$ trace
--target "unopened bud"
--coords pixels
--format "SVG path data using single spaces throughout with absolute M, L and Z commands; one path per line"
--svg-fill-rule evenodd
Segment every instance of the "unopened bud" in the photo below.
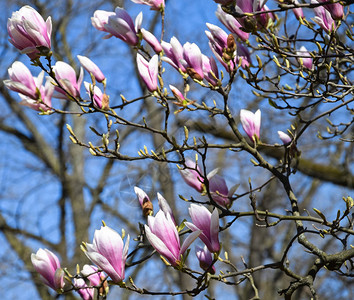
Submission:
M 235 51 L 237 46 L 236 45 L 235 39 L 233 35 L 231 34 L 229 34 L 227 38 L 227 47 L 228 47 L 227 51 L 232 53 Z
M 109 107 L 109 97 L 108 95 L 104 93 L 102 97 L 102 108 L 103 110 L 107 110 Z
M 153 214 L 153 206 L 152 202 L 147 200 L 146 202 L 145 199 L 144 199 L 142 207 L 143 212 L 143 216 L 146 217 Z

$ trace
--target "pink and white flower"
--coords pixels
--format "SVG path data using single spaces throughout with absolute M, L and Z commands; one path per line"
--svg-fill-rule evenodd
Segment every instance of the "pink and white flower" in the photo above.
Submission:
M 201 231 L 196 231 L 192 233 L 187 237 L 181 247 L 180 244 L 180 239 L 175 224 L 171 218 L 170 214 L 166 214 L 160 210 L 155 217 L 151 216 L 148 216 L 148 225 L 145 225 L 145 230 L 146 236 L 150 243 L 155 249 L 156 251 L 167 259 L 172 266 L 177 266 L 181 264 L 182 260 L 182 256 L 194 240 L 197 238 Z
M 122 40 L 128 44 L 132 46 L 136 46 L 138 44 L 139 40 L 137 33 L 140 29 L 141 24 L 142 20 L 142 12 L 137 16 L 134 24 L 132 19 L 128 13 L 124 9 L 117 7 L 114 13 L 106 11 L 99 10 L 95 11 L 94 15 L 95 16 L 91 18 L 92 24 L 96 29 L 109 33 L 110 34 L 104 38 L 110 38 L 112 35 Z
M 202 269 L 209 272 L 211 274 L 215 274 L 216 270 L 214 265 L 212 265 L 213 263 L 212 253 L 208 250 L 207 246 L 205 245 L 203 248 L 196 246 L 196 255 L 199 261 L 199 264 Z
M 151 8 L 151 10 L 158 10 L 156 11 L 163 9 L 165 6 L 165 1 L 163 0 L 131 0 L 132 2 L 140 4 L 144 4 L 150 6 Z
M 318 6 L 313 9 L 315 13 L 316 16 L 313 19 L 313 21 L 317 23 L 326 33 L 329 33 L 333 31 L 336 27 L 335 21 L 333 19 L 329 11 L 322 6 Z M 311 0 L 311 3 L 318 3 L 318 1 L 316 0 Z
M 75 70 L 68 64 L 62 61 L 58 61 L 53 68 L 55 75 L 56 80 L 60 83 L 61 87 L 57 86 L 55 88 L 56 93 L 55 98 L 68 99 L 69 97 L 68 92 L 72 97 L 76 97 L 80 96 L 80 88 L 82 83 L 83 77 L 83 70 L 81 67 L 79 77 L 77 78 Z
M 243 109 L 241 109 L 240 114 L 240 118 L 243 129 L 252 141 L 256 141 L 256 139 L 260 139 L 260 135 L 261 117 L 261 112 L 259 109 L 255 112 L 257 113 L 251 113 L 253 112 Z
M 185 164 L 186 168 L 182 169 L 179 170 L 181 175 L 182 175 L 183 180 L 190 186 L 199 192 L 203 192 L 203 180 L 202 173 L 197 163 L 188 158 L 187 158 L 185 162 Z
M 157 54 L 161 52 L 163 50 L 161 45 L 160 43 L 154 35 L 150 32 L 142 28 L 141 31 L 143 39 L 148 43 Z
M 42 17 L 35 9 L 29 6 L 23 6 L 19 11 L 13 12 L 12 16 L 8 19 L 7 26 L 8 33 L 10 37 L 10 42 L 23 53 L 27 54 L 32 60 L 38 57 L 44 49 L 48 52 L 51 47 L 51 40 L 52 24 L 51 17 L 48 17 L 45 22 Z
M 98 230 L 95 231 L 93 243 L 91 244 L 86 243 L 86 249 L 85 253 L 88 258 L 96 265 L 110 276 L 110 277 L 115 283 L 119 283 L 123 281 L 125 276 L 125 264 L 127 257 L 128 253 L 129 241 L 129 234 L 125 244 L 125 246 L 121 237 L 117 232 L 110 228 L 105 226 Z
M 210 252 L 216 253 L 220 251 L 219 234 L 219 215 L 216 207 L 211 214 L 208 209 L 204 205 L 191 204 L 189 209 L 189 213 L 191 217 L 193 223 L 185 222 L 185 225 L 194 232 L 201 231 L 199 237 L 207 247 Z
M 13 91 L 18 92 L 22 100 L 20 104 L 27 106 L 38 111 L 47 111 L 51 109 L 51 98 L 53 93 L 54 87 L 48 79 L 44 87 L 42 84 L 44 77 L 44 70 L 37 76 L 39 77 L 34 77 L 26 66 L 22 62 L 16 61 L 12 65 L 8 70 L 9 75 L 10 79 L 4 81 L 4 85 L 9 89 Z
M 285 146 L 286 145 L 287 145 L 291 143 L 292 139 L 290 136 L 282 131 L 278 131 L 277 134 L 278 132 L 279 137 Z
M 140 76 L 144 82 L 149 91 L 152 92 L 156 91 L 158 88 L 158 77 L 157 79 L 158 71 L 158 55 L 154 55 L 151 59 L 150 61 L 145 60 L 143 56 L 138 53 L 137 56 L 137 65 Z
M 65 285 L 64 280 L 64 272 L 60 265 L 58 257 L 53 253 L 47 249 L 39 249 L 36 254 L 32 253 L 31 258 L 32 263 L 36 271 L 41 275 L 43 282 L 54 290 L 60 293 Z
M 218 169 L 214 169 L 214 170 L 209 173 L 208 172 L 207 178 L 209 182 L 209 190 L 212 198 L 215 202 L 224 207 L 229 207 L 231 203 L 230 198 L 231 196 L 225 180 L 223 177 L 217 174 Z
M 80 63 L 85 70 L 93 75 L 98 82 L 101 82 L 105 80 L 105 76 L 104 75 L 98 66 L 91 60 L 88 57 L 77 55 L 78 60 L 79 58 Z

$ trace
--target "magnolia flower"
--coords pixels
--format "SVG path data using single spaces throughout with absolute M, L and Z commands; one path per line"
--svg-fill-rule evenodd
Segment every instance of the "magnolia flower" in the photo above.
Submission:
M 165 7 L 165 3 L 164 0 L 131 0 L 132 2 L 140 4 L 144 4 L 147 5 L 151 7 L 151 10 L 159 10 L 164 8 Z
M 338 2 L 337 3 L 333 3 L 324 5 L 323 6 L 331 15 L 332 18 L 336 20 L 339 20 L 343 18 L 344 14 L 344 12 L 343 5 Z M 320 0 L 318 1 L 322 3 L 325 2 L 329 2 L 326 0 Z
M 244 130 L 249 137 L 252 141 L 255 141 L 260 138 L 261 115 L 261 111 L 259 109 L 255 112 L 257 113 L 251 113 L 253 112 L 243 109 L 241 109 L 240 114 L 241 123 Z
M 144 40 L 148 43 L 157 54 L 161 52 L 163 50 L 161 45 L 160 43 L 154 35 L 150 32 L 144 29 L 141 29 L 142 36 Z
M 106 226 L 100 228 L 100 230 L 96 230 L 94 236 L 93 244 L 86 243 L 86 249 L 85 253 L 88 258 L 101 269 L 109 275 L 112 280 L 116 283 L 123 282 L 125 275 L 125 263 L 127 258 L 129 243 L 129 234 L 124 246 L 121 236 L 117 232 L 110 228 Z
M 196 255 L 199 261 L 199 264 L 202 269 L 209 272 L 211 274 L 215 274 L 216 270 L 215 271 L 215 266 L 211 265 L 213 264 L 213 260 L 211 252 L 208 250 L 207 246 L 204 246 L 203 248 L 196 246 Z
M 313 62 L 312 57 L 311 58 L 309 51 L 305 48 L 307 47 L 301 46 L 300 50 L 295 53 L 299 56 L 301 56 L 297 59 L 300 60 L 301 58 L 302 62 L 302 65 L 306 68 L 310 70 L 311 70 L 313 66 Z
M 220 251 L 220 246 L 218 234 L 219 234 L 219 217 L 218 213 L 217 208 L 213 209 L 213 213 L 210 213 L 208 209 L 202 205 L 191 204 L 189 209 L 189 213 L 192 219 L 192 223 L 188 222 L 185 222 L 185 225 L 194 232 L 201 231 L 199 237 L 204 243 L 206 245 L 210 252 L 214 252 L 216 253 Z
M 57 86 L 55 88 L 56 93 L 55 98 L 69 99 L 68 92 L 72 97 L 76 97 L 80 96 L 80 89 L 83 78 L 83 70 L 81 67 L 79 76 L 77 79 L 75 70 L 68 64 L 62 61 L 58 61 L 53 68 L 55 75 L 56 80 L 60 83 L 61 87 Z
M 164 51 L 165 57 L 162 58 L 162 60 L 167 62 L 173 67 L 177 70 L 181 70 L 182 72 L 186 72 L 186 68 L 185 67 L 181 62 L 183 59 L 183 48 L 182 46 L 176 37 L 172 37 L 170 40 L 170 44 L 164 41 L 162 41 L 161 45 Z
M 94 266 L 90 265 L 84 265 L 84 266 L 81 272 L 82 275 L 89 280 L 91 286 L 95 287 L 96 286 L 100 286 L 102 282 L 105 278 L 105 276 L 102 272 L 98 272 L 98 268 Z M 91 300 L 96 299 L 95 296 L 95 289 L 93 288 L 88 288 L 87 284 L 83 278 L 80 278 L 76 279 L 75 277 L 74 281 L 74 285 L 82 299 L 87 300 Z M 100 294 L 103 294 L 107 291 L 104 291 L 100 289 Z
M 313 19 L 313 21 L 317 23 L 326 33 L 329 33 L 335 29 L 336 27 L 335 23 L 329 11 L 327 10 L 322 6 L 319 6 L 314 8 L 315 15 L 316 15 Z M 311 3 L 318 3 L 318 1 L 316 0 L 311 0 Z
M 137 56 L 137 65 L 140 76 L 144 82 L 149 91 L 152 92 L 156 91 L 158 88 L 157 78 L 158 72 L 158 55 L 154 55 L 149 62 L 145 60 L 143 56 L 138 53 Z
M 248 32 L 252 32 L 253 30 L 265 27 L 268 23 L 269 19 L 275 20 L 275 16 L 271 13 L 265 13 L 257 15 L 256 17 L 249 16 L 251 17 L 245 16 L 247 17 L 237 18 L 237 19 L 244 29 Z M 266 0 L 237 0 L 235 8 L 236 12 L 243 14 L 246 13 L 251 13 L 259 11 L 265 12 L 269 10 L 265 4 Z
M 84 82 L 84 85 L 87 92 L 90 97 L 93 101 L 93 105 L 98 108 L 102 109 L 106 109 L 108 108 L 108 104 L 109 98 L 106 94 L 102 93 L 102 91 L 95 85 L 94 87 L 91 83 L 87 82 Z
M 151 216 L 148 216 L 148 225 L 149 226 L 145 225 L 145 230 L 146 236 L 150 243 L 155 249 L 158 253 L 165 257 L 170 263 L 173 266 L 177 266 L 181 264 L 182 260 L 182 256 L 187 249 L 196 238 L 197 238 L 201 231 L 195 231 L 189 235 L 181 246 L 179 236 L 175 224 L 168 213 L 167 215 L 162 211 L 160 210 L 155 217 Z
M 88 287 L 84 279 L 80 278 L 74 278 L 73 284 L 80 296 L 83 300 L 92 300 L 94 299 L 94 295 L 95 289 L 93 288 L 88 288 Z
M 187 158 L 185 162 L 186 169 L 181 169 L 179 170 L 182 177 L 187 184 L 199 192 L 203 192 L 203 180 L 202 173 L 199 167 L 195 162 L 188 158 Z
M 290 144 L 292 140 L 290 136 L 287 134 L 281 131 L 276 132 L 278 133 L 279 137 L 283 143 L 285 145 L 286 145 Z
M 136 194 L 143 211 L 143 216 L 145 217 L 153 214 L 153 207 L 152 203 L 149 198 L 147 194 L 142 189 L 138 187 L 134 187 L 134 191 Z
M 218 5 L 218 7 L 216 13 L 215 13 L 220 22 L 231 32 L 237 35 L 241 40 L 246 41 L 249 39 L 249 33 L 245 32 L 244 31 L 240 29 L 242 27 L 240 23 L 231 15 L 227 13 L 222 10 L 221 5 Z
M 93 75 L 98 82 L 101 82 L 106 79 L 104 75 L 97 65 L 91 61 L 88 57 L 77 55 L 78 60 L 79 58 L 80 63 L 85 70 Z
M 108 32 L 105 28 L 105 26 L 108 22 L 109 17 L 114 16 L 115 14 L 115 12 L 111 12 L 100 10 L 96 10 L 93 17 L 91 17 L 91 22 L 93 26 L 94 27 L 98 30 L 106 32 Z M 105 38 L 108 38 L 112 36 L 113 35 L 110 35 Z
M 61 268 L 59 260 L 57 256 L 53 253 L 47 249 L 39 249 L 36 254 L 32 253 L 31 258 L 32 263 L 36 271 L 41 275 L 43 282 L 57 292 L 61 292 L 65 284 L 64 281 L 64 272 Z
M 46 22 L 36 10 L 29 6 L 24 6 L 19 11 L 13 12 L 12 16 L 8 19 L 7 26 L 8 33 L 10 37 L 10 42 L 23 53 L 27 54 L 32 59 L 37 58 L 43 50 L 49 51 L 51 44 L 50 37 L 51 39 L 52 26 L 51 17 L 48 17 Z
M 4 81 L 5 86 L 11 90 L 22 94 L 31 98 L 32 99 L 37 100 L 39 91 L 33 76 L 27 67 L 21 62 L 15 61 L 12 65 L 8 70 L 8 72 L 10 79 Z
M 4 85 L 9 89 L 13 91 L 18 92 L 22 100 L 20 104 L 24 105 L 36 110 L 41 111 L 39 110 L 47 111 L 51 109 L 51 98 L 53 93 L 54 87 L 48 80 L 44 87 L 42 84 L 44 77 L 44 71 L 41 72 L 38 77 L 34 77 L 26 66 L 22 62 L 16 61 L 12 65 L 8 70 L 9 75 L 10 79 L 4 81 Z
M 40 86 L 39 89 L 39 97 L 37 100 L 33 100 L 33 99 L 27 96 L 20 94 L 19 95 L 22 100 L 20 104 L 28 107 L 37 111 L 50 111 L 51 109 L 51 100 L 54 90 L 54 86 L 49 78 L 46 81 L 45 85 L 43 87 L 42 83 L 44 72 L 42 71 L 38 77 L 34 77 L 36 84 Z
M 216 169 L 207 174 L 207 178 L 209 182 L 209 190 L 211 194 L 213 200 L 220 205 L 224 207 L 228 207 L 231 203 L 230 198 L 231 196 L 225 180 L 224 178 L 217 174 L 218 169 Z
M 292 9 L 292 10 L 294 14 L 297 19 L 304 18 L 304 14 L 302 9 L 303 8 L 300 7 L 296 8 Z M 287 0 L 287 3 L 291 4 L 292 3 L 296 5 L 300 4 L 298 0 L 293 0 L 293 3 L 292 0 Z
M 180 103 L 184 103 L 186 100 L 184 96 L 175 86 L 171 85 L 169 85 L 169 87 L 175 97 Z
M 188 74 L 193 78 L 198 80 L 202 80 L 204 78 L 202 54 L 199 48 L 195 43 L 190 43 L 188 42 L 183 45 L 183 58 L 184 58 L 182 62 L 184 65 L 186 69 Z
M 207 57 L 207 56 L 203 54 L 202 56 L 203 66 L 204 79 L 206 79 L 210 84 L 214 86 L 218 86 L 221 85 L 221 81 L 219 79 L 218 67 L 217 66 L 214 58 L 212 57 Z
M 233 36 L 227 34 L 224 30 L 217 26 L 209 23 L 206 24 L 210 31 L 205 31 L 206 34 L 209 40 L 209 45 L 214 54 L 219 61 L 225 68 L 227 70 L 233 70 L 239 63 L 240 58 L 242 58 L 242 62 L 241 66 L 244 67 L 249 65 L 251 60 L 248 49 L 239 43 L 235 41 Z
M 176 223 L 172 210 L 167 201 L 160 193 L 157 193 L 158 200 L 158 204 L 160 208 L 160 209 L 166 216 L 166 218 L 168 214 L 169 215 L 174 223 L 175 225 Z
M 94 17 L 91 18 L 92 24 L 96 29 L 109 33 L 110 34 L 104 38 L 110 38 L 112 35 L 122 40 L 128 44 L 132 46 L 136 46 L 138 44 L 139 40 L 137 36 L 137 32 L 140 28 L 142 20 L 142 12 L 137 16 L 135 20 L 135 24 L 128 13 L 124 9 L 117 7 L 114 12 L 116 13 L 99 10 L 94 12 Z

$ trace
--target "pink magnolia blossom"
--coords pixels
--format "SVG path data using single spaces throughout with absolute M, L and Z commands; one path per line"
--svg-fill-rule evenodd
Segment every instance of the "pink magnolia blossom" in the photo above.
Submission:
M 228 59 L 234 58 L 228 63 L 226 62 L 225 57 L 225 51 L 230 50 L 228 47 L 228 34 L 224 30 L 217 26 L 209 23 L 206 24 L 210 31 L 205 31 L 206 34 L 209 40 L 209 45 L 214 54 L 219 61 L 225 68 L 227 70 L 233 70 L 239 63 L 240 58 L 242 58 L 241 66 L 244 68 L 251 63 L 250 55 L 248 49 L 236 41 L 236 45 L 234 53 L 227 53 L 230 58 Z
M 108 33 L 110 34 L 104 38 L 110 38 L 112 35 L 122 40 L 128 44 L 132 46 L 136 46 L 140 40 L 137 36 L 137 32 L 140 28 L 142 20 L 142 14 L 140 13 L 136 18 L 134 24 L 132 19 L 128 13 L 123 9 L 118 6 L 115 10 L 116 13 L 99 10 L 95 11 L 94 15 L 91 19 L 92 25 L 97 29 Z
M 212 266 L 213 262 L 212 254 L 211 253 L 208 249 L 206 245 L 203 248 L 196 246 L 196 255 L 199 261 L 199 264 L 202 269 L 209 272 L 211 274 L 215 274 L 216 270 L 215 271 L 215 266 Z
M 283 143 L 285 145 L 286 145 L 290 144 L 292 140 L 290 136 L 282 131 L 278 131 L 277 134 L 278 132 L 279 137 Z
M 229 207 L 231 203 L 230 198 L 230 193 L 225 180 L 223 177 L 217 174 L 218 169 L 214 169 L 214 170 L 209 173 L 208 172 L 207 178 L 209 182 L 209 189 L 212 198 L 215 202 L 224 207 Z
M 249 33 L 245 32 L 244 31 L 240 29 L 242 27 L 240 23 L 231 15 L 223 11 L 220 5 L 219 4 L 216 12 L 217 13 L 215 13 L 220 22 L 232 33 L 236 34 L 241 40 L 246 41 L 249 39 Z
M 181 175 L 182 175 L 183 180 L 190 186 L 199 192 L 203 192 L 203 180 L 202 173 L 199 167 L 195 162 L 188 158 L 187 158 L 185 162 L 186 167 L 185 169 L 181 169 L 179 170 Z
M 210 213 L 208 209 L 203 205 L 191 204 L 189 209 L 189 213 L 192 219 L 192 223 L 188 222 L 185 222 L 185 225 L 194 232 L 201 230 L 199 237 L 207 247 L 210 252 L 216 252 L 216 253 L 220 251 L 220 246 L 218 234 L 219 234 L 219 217 L 218 213 L 217 208 L 213 209 L 213 213 Z
M 140 204 L 143 211 L 143 216 L 145 216 L 152 215 L 153 211 L 153 206 L 151 201 L 147 194 L 146 195 L 145 191 L 140 188 L 135 186 L 134 188 L 134 192 L 135 192 L 138 198 Z
M 145 225 L 145 230 L 146 236 L 150 243 L 155 249 L 158 253 L 165 257 L 171 264 L 173 266 L 177 266 L 181 264 L 182 260 L 182 256 L 187 249 L 200 233 L 200 231 L 195 231 L 189 235 L 181 246 L 179 236 L 175 224 L 171 218 L 170 214 L 166 214 L 160 210 L 155 217 L 151 216 L 148 216 L 148 225 L 149 226 Z
M 117 232 L 110 228 L 106 226 L 100 228 L 100 230 L 96 230 L 94 236 L 93 244 L 86 243 L 86 249 L 85 253 L 88 258 L 101 269 L 109 275 L 112 280 L 116 283 L 123 282 L 125 275 L 125 263 L 127 258 L 129 243 L 129 234 L 124 246 L 121 236 Z
M 296 8 L 292 9 L 292 10 L 294 14 L 297 19 L 304 18 L 304 14 L 302 8 L 300 7 L 298 8 Z M 292 2 L 296 5 L 300 3 L 299 2 L 298 0 L 294 0 L 294 2 Z M 289 3 L 291 3 L 291 0 L 288 0 Z
M 27 96 L 20 94 L 19 95 L 22 100 L 20 104 L 28 107 L 37 111 L 50 111 L 52 105 L 51 100 L 54 90 L 54 86 L 49 78 L 46 81 L 45 85 L 44 86 L 40 83 L 42 82 L 44 73 L 42 71 L 39 76 L 34 78 L 37 83 L 40 87 L 39 90 L 40 94 L 39 92 L 40 97 L 36 100 L 34 100 L 31 98 Z
M 298 52 L 297 50 L 296 53 L 299 56 L 298 60 L 301 59 L 302 61 L 302 65 L 306 68 L 310 70 L 313 68 L 313 61 L 312 56 L 311 58 L 309 51 L 305 48 L 307 47 L 301 46 L 301 47 Z
M 4 81 L 5 86 L 11 90 L 17 92 L 26 96 L 32 99 L 37 100 L 39 95 L 39 87 L 36 85 L 35 80 L 29 69 L 21 62 L 15 61 L 12 65 L 8 70 L 8 72 L 10 79 Z
M 160 43 L 154 35 L 150 32 L 144 29 L 141 29 L 142 36 L 144 40 L 148 43 L 157 54 L 161 52 L 163 50 L 161 45 Z
M 257 113 L 251 113 L 253 112 L 243 109 L 241 109 L 240 114 L 240 118 L 242 126 L 244 130 L 251 140 L 254 141 L 260 138 L 261 115 L 261 111 L 259 109 L 255 112 Z
M 162 60 L 167 62 L 173 67 L 177 70 L 181 70 L 182 72 L 186 72 L 186 68 L 185 67 L 181 62 L 183 59 L 183 48 L 182 46 L 176 37 L 172 37 L 170 40 L 170 44 L 164 41 L 162 41 L 161 45 L 164 51 L 165 57 L 162 58 Z
M 158 200 L 158 204 L 160 208 L 160 209 L 166 216 L 168 215 L 170 216 L 172 221 L 176 224 L 176 222 L 171 208 L 166 199 L 159 193 L 157 193 Z
M 339 20 L 343 18 L 344 14 L 344 10 L 343 5 L 338 2 L 337 3 L 327 4 L 323 6 L 331 15 L 332 18 L 336 20 Z M 320 3 L 327 2 L 329 1 L 327 0 L 319 0 Z
M 194 71 L 192 72 L 196 72 L 199 76 L 195 77 L 196 74 L 194 76 L 196 79 L 201 80 L 204 78 L 203 65 L 203 61 L 202 54 L 199 48 L 195 43 L 190 43 L 188 42 L 183 45 L 183 59 L 182 64 L 183 62 L 188 74 L 188 69 Z
M 78 293 L 83 300 L 92 300 L 94 299 L 94 295 L 95 289 L 93 288 L 88 288 L 88 287 L 84 279 L 80 278 L 74 278 L 74 283 L 73 281 L 74 286 L 77 290 Z
M 41 275 L 43 282 L 57 292 L 61 292 L 65 284 L 64 281 L 64 272 L 61 268 L 59 260 L 57 256 L 53 253 L 47 249 L 39 249 L 36 254 L 32 253 L 31 258 L 32 263 L 36 271 Z
M 86 90 L 90 97 L 91 98 L 92 96 L 93 101 L 93 105 L 98 108 L 102 109 L 106 109 L 108 107 L 103 107 L 104 99 L 104 95 L 100 89 L 95 85 L 96 86 L 92 86 L 92 84 L 88 82 L 84 82 L 84 85 Z
M 92 265 L 88 265 L 86 264 L 81 271 L 81 274 L 87 278 L 88 279 L 89 279 L 91 286 L 99 286 L 101 283 L 105 278 L 106 277 L 103 272 L 98 272 L 98 268 Z
M 85 70 L 93 75 L 98 82 L 101 82 L 106 79 L 104 75 L 97 65 L 88 58 L 88 57 L 77 55 L 78 60 L 79 58 L 80 63 Z
M 261 14 L 258 16 L 257 17 L 258 22 L 263 26 L 261 27 L 266 27 L 270 19 L 274 21 L 275 19 L 275 15 L 271 12 L 267 12 L 269 13 L 265 13 Z M 269 11 L 269 8 L 264 4 L 259 10 L 263 12 L 265 12 Z M 265 4 L 265 1 L 264 2 Z
M 51 41 L 50 41 L 52 29 L 51 17 L 48 17 L 46 22 L 36 10 L 29 6 L 23 6 L 19 11 L 13 12 L 12 16 L 8 19 L 7 26 L 8 33 L 10 37 L 10 42 L 23 53 L 27 54 L 32 60 L 38 57 L 43 49 L 39 48 L 44 48 L 47 52 L 51 47 Z
M 322 6 L 318 6 L 313 9 L 315 13 L 316 16 L 312 19 L 327 33 L 329 33 L 332 31 L 336 28 L 335 22 L 332 17 L 329 11 L 327 10 Z M 318 3 L 318 1 L 316 0 L 311 0 L 311 3 Z
M 244 28 L 248 31 L 252 31 L 256 28 L 261 29 L 268 24 L 269 19 L 275 20 L 275 17 L 273 13 L 264 13 L 258 15 L 254 17 L 242 17 L 237 19 L 242 26 Z M 269 10 L 265 4 L 266 0 L 237 0 L 235 8 L 236 12 L 243 14 L 244 13 L 251 13 L 260 11 L 265 12 Z M 254 20 L 254 22 L 251 21 Z
M 183 103 L 185 100 L 186 102 L 186 100 L 183 94 L 174 86 L 173 85 L 169 85 L 169 87 L 173 94 L 176 98 L 178 101 Z
M 212 57 L 207 57 L 207 56 L 203 54 L 202 56 L 203 66 L 204 79 L 214 86 L 218 86 L 221 85 L 221 81 L 219 79 L 219 74 L 217 65 L 214 58 Z
M 131 0 L 132 2 L 140 4 L 144 4 L 150 6 L 151 8 L 151 10 L 160 10 L 164 8 L 165 7 L 165 3 L 164 0 Z
M 41 72 L 38 77 L 34 77 L 26 66 L 22 62 L 16 61 L 12 65 L 8 70 L 9 75 L 10 79 L 4 81 L 4 85 L 9 89 L 19 93 L 22 100 L 20 104 L 27 106 L 38 111 L 47 111 L 51 109 L 51 98 L 53 93 L 54 87 L 48 80 L 44 87 L 42 84 L 44 77 L 44 71 Z
M 93 17 L 91 17 L 91 22 L 93 26 L 94 27 L 98 30 L 106 32 L 108 32 L 105 28 L 105 26 L 108 22 L 109 17 L 114 16 L 115 14 L 115 12 L 111 12 L 102 10 L 96 10 Z M 110 35 L 107 38 L 112 36 Z
M 83 77 L 83 70 L 81 67 L 79 76 L 77 79 L 75 70 L 68 64 L 62 61 L 58 61 L 53 68 L 55 75 L 56 80 L 60 83 L 61 87 L 57 86 L 54 90 L 58 93 L 54 97 L 65 99 L 68 99 L 69 97 L 66 92 L 68 92 L 71 96 L 76 97 L 80 96 L 80 88 L 82 83 Z
M 138 53 L 137 56 L 137 65 L 140 76 L 144 82 L 149 91 L 152 92 L 156 91 L 158 88 L 158 77 L 157 79 L 158 71 L 158 55 L 154 55 L 149 62 L 145 60 L 143 56 Z
M 98 268 L 94 266 L 90 265 L 84 265 L 84 266 L 81 272 L 83 276 L 89 280 L 91 286 L 95 287 L 96 286 L 100 286 L 102 282 L 105 278 L 104 274 L 102 272 L 98 272 Z M 74 281 L 74 285 L 77 290 L 77 291 L 83 300 L 94 300 L 95 298 L 95 289 L 93 288 L 88 288 L 88 286 L 83 278 L 75 278 Z

